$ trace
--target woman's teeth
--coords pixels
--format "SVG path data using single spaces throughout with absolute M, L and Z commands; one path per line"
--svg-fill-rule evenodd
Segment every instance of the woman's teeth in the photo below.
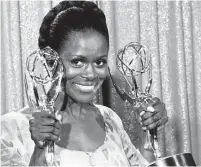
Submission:
M 75 84 L 76 88 L 83 92 L 90 92 L 94 91 L 95 86 L 94 85 L 92 86 L 86 86 L 78 84 Z

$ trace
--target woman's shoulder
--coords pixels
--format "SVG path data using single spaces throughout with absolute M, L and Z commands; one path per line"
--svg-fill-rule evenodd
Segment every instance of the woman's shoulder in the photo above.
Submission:
M 14 111 L 6 113 L 7 114 L 2 115 L 0 120 L 2 120 L 0 121 L 6 123 L 10 124 L 10 122 L 18 122 L 16 123 L 21 122 L 23 122 L 28 120 L 27 115 L 22 112 L 26 109 L 22 109 L 24 110 L 20 110 L 15 112 Z
M 10 129 L 11 130 L 18 128 L 23 128 L 28 126 L 29 124 L 29 118 L 31 117 L 32 113 L 31 114 L 28 106 L 26 107 L 25 107 L 17 111 L 15 111 L 9 112 L 1 116 L 0 122 L 1 122 L 2 127 L 3 131 L 4 129 L 6 130 Z
M 30 159 L 30 157 L 33 151 L 34 146 L 34 142 L 31 140 L 31 136 L 29 130 L 29 120 L 27 116 L 27 115 L 23 113 L 26 112 L 28 108 L 24 108 L 21 110 L 16 111 L 18 112 L 10 112 L 3 115 L 2 115 L 0 120 L 1 124 L 1 153 L 5 156 L 1 156 L 1 164 L 11 166 L 11 162 L 10 160 L 12 156 L 12 162 L 17 164 L 19 166 L 23 165 L 27 166 L 28 163 Z
M 108 107 L 103 105 L 97 104 L 96 105 L 97 109 L 98 108 L 102 115 L 105 121 L 109 123 L 114 125 L 114 127 L 115 125 L 117 129 L 122 129 L 123 127 L 122 121 L 121 119 L 115 111 Z
M 3 115 L 1 117 L 0 121 L 2 126 L 1 129 L 1 136 L 2 136 L 6 139 L 12 138 L 19 137 L 19 135 L 25 134 L 29 134 L 29 119 L 26 114 L 22 113 L 28 108 L 24 108 L 21 110 L 16 111 L 18 112 L 10 112 Z
M 100 110 L 100 111 L 103 116 L 110 117 L 118 119 L 120 119 L 118 115 L 117 115 L 115 111 L 108 107 L 103 105 L 97 104 L 94 105 Z

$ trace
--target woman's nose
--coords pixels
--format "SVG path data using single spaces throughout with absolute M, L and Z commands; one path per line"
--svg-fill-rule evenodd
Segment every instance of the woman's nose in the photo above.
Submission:
M 92 64 L 88 64 L 85 68 L 82 76 L 83 77 L 89 80 L 95 80 L 93 79 L 97 78 L 97 73 L 96 73 L 94 68 Z

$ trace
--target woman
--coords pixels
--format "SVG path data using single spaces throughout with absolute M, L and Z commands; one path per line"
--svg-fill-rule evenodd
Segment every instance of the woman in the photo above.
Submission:
M 76 1 L 63 1 L 47 13 L 43 21 L 40 29 L 39 48 L 42 49 L 48 46 L 58 53 L 63 62 L 65 68 L 65 72 L 63 81 L 64 89 L 64 94 L 67 98 L 67 102 L 64 103 L 64 98 L 59 97 L 57 108 L 62 108 L 59 113 L 62 117 L 62 121 L 60 121 L 47 111 L 39 112 L 34 112 L 29 122 L 30 126 L 31 137 L 35 144 L 34 150 L 31 157 L 29 166 L 47 166 L 45 158 L 45 145 L 40 141 L 51 140 L 55 141 L 55 165 L 77 166 L 143 166 L 149 163 L 132 144 L 128 136 L 123 127 L 121 120 L 114 111 L 104 106 L 91 103 L 96 92 L 99 88 L 108 74 L 107 67 L 107 63 L 109 44 L 109 36 L 104 13 L 92 2 Z M 144 129 L 152 129 L 164 125 L 167 121 L 167 114 L 163 103 L 157 98 L 153 98 L 149 104 L 144 104 L 140 110 L 142 111 L 138 120 Z M 156 114 L 148 112 L 150 108 L 155 110 Z

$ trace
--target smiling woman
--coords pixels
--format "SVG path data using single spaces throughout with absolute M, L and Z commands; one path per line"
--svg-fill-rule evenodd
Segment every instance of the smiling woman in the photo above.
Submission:
M 83 30 L 85 31 L 74 32 L 69 35 L 69 40 L 64 43 L 62 49 L 60 52 L 60 56 L 63 61 L 66 71 L 65 75 L 66 79 L 66 92 L 70 97 L 76 101 L 79 101 L 83 103 L 90 102 L 92 101 L 95 94 L 102 84 L 105 79 L 107 75 L 107 68 L 108 46 L 108 41 L 103 35 L 98 32 L 90 30 Z
M 38 43 L 40 50 L 49 54 L 54 53 L 62 60 L 64 68 L 64 73 L 62 83 L 63 88 L 55 106 L 56 114 L 49 112 L 49 110 L 32 108 L 33 113 L 28 126 L 27 121 L 24 125 L 25 129 L 29 129 L 30 133 L 26 145 L 31 144 L 30 137 L 34 142 L 34 147 L 31 151 L 31 156 L 25 159 L 24 156 L 26 152 L 22 145 L 16 144 L 15 139 L 13 143 L 19 153 L 15 156 L 17 152 L 12 152 L 10 157 L 17 157 L 13 160 L 15 165 L 47 166 L 46 155 L 46 141 L 55 141 L 55 147 L 54 151 L 55 155 L 53 165 L 58 166 L 125 166 L 143 166 L 148 165 L 148 161 L 142 155 L 135 147 L 128 136 L 118 115 L 112 110 L 106 106 L 94 104 L 93 97 L 107 76 L 107 65 L 109 45 L 109 36 L 105 16 L 103 12 L 97 5 L 92 2 L 84 1 L 63 1 L 47 13 L 43 20 L 40 30 L 39 43 Z M 153 98 L 146 104 L 137 109 L 140 113 L 140 124 L 146 129 L 150 129 L 164 125 L 167 121 L 167 115 L 165 105 L 157 98 Z M 24 133 L 20 133 L 20 139 L 25 137 Z M 152 113 L 149 108 L 156 110 L 156 114 Z M 2 141 L 7 144 L 6 138 Z M 63 118 L 60 121 L 58 115 Z
M 109 45 L 109 36 L 104 13 L 93 2 L 75 1 L 64 1 L 52 9 L 45 17 L 40 29 L 39 48 L 42 49 L 48 46 L 55 50 L 63 62 L 65 70 L 63 79 L 64 91 L 64 96 L 68 97 L 67 103 L 60 113 L 62 117 L 62 123 L 60 123 L 52 117 L 54 123 L 50 125 L 54 128 L 46 128 L 50 126 L 49 120 L 41 123 L 41 118 L 48 120 L 48 112 L 35 112 L 33 115 L 34 119 L 30 120 L 30 127 L 32 138 L 35 143 L 35 148 L 29 165 L 44 165 L 45 159 L 44 152 L 45 146 L 41 145 L 39 141 L 52 140 L 56 142 L 55 152 L 59 152 L 55 156 L 55 164 L 63 165 L 66 163 L 72 166 L 76 166 L 77 162 L 85 163 L 85 165 L 90 166 L 95 164 L 101 166 L 113 165 L 118 166 L 147 165 L 147 161 L 135 148 L 128 137 L 119 118 L 113 111 L 106 107 L 93 104 L 93 98 L 95 94 L 100 87 L 107 76 L 107 64 Z M 144 114 L 148 122 L 147 128 L 159 126 L 163 124 L 167 121 L 165 109 L 163 104 L 159 99 L 146 105 L 143 109 L 146 111 L 148 105 L 152 105 L 158 112 L 157 120 L 151 113 Z M 65 157 L 72 157 L 66 160 Z M 160 120 L 160 123 L 154 123 Z M 76 163 L 75 159 L 79 159 Z M 46 129 L 41 132 L 41 129 Z M 153 124 L 155 126 L 149 126 Z

